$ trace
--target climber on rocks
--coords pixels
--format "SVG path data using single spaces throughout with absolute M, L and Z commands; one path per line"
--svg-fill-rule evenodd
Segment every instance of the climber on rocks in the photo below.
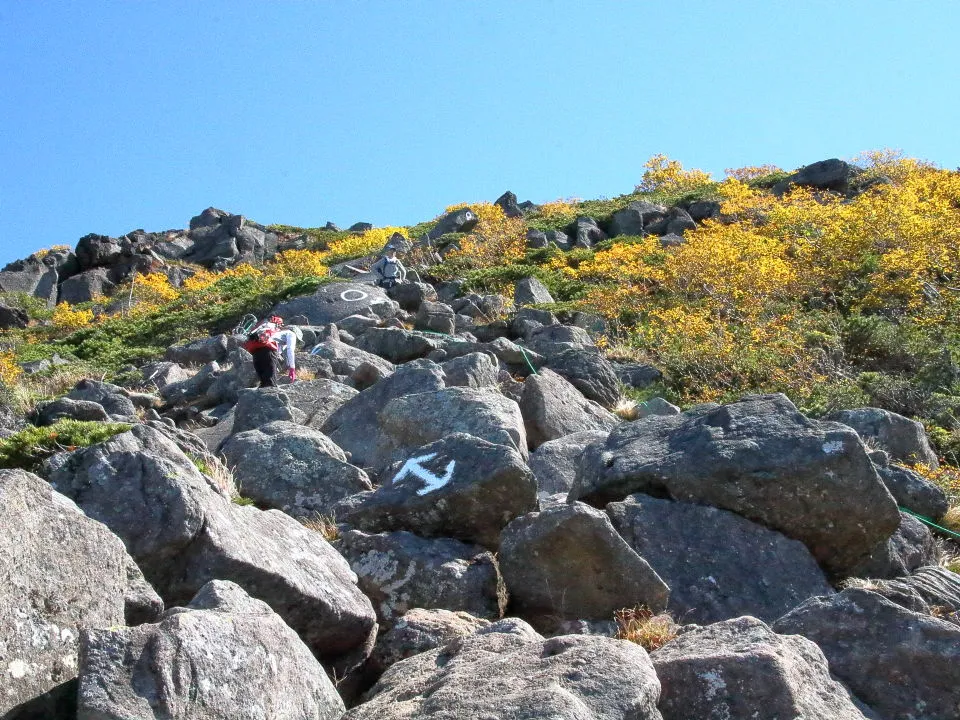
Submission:
M 374 264 L 371 269 L 374 275 L 376 285 L 385 289 L 389 289 L 394 286 L 405 281 L 406 277 L 406 270 L 397 256 L 398 251 L 396 246 L 390 244 L 385 249 L 385 255 Z
M 259 379 L 261 388 L 276 386 L 277 362 L 282 357 L 291 383 L 296 381 L 296 370 L 295 355 L 297 343 L 302 341 L 302 333 L 297 326 L 284 327 L 283 319 L 278 316 L 271 316 L 254 326 L 244 344 L 244 349 L 251 353 L 255 370 Z

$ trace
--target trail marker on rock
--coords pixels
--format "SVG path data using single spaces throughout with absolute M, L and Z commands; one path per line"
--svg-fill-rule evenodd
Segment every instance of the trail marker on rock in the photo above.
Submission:
M 441 488 L 450 482 L 457 461 L 452 460 L 448 463 L 442 476 L 438 476 L 423 467 L 421 463 L 429 462 L 437 457 L 437 453 L 430 453 L 425 455 L 408 459 L 393 479 L 391 483 L 396 484 L 402 480 L 408 475 L 413 475 L 424 481 L 424 486 L 417 490 L 417 494 L 421 496 Z
M 367 298 L 368 294 L 364 291 L 353 289 L 349 289 L 342 292 L 340 296 L 342 300 L 348 302 L 361 301 Z M 348 295 L 352 295 L 349 298 Z

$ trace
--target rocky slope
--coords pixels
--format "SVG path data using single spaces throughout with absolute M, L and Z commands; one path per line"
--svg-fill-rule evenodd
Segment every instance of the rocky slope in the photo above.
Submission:
M 270 308 L 302 328 L 307 350 L 297 358 L 308 379 L 260 391 L 241 337 L 222 333 L 176 345 L 117 384 L 84 378 L 66 396 L 36 406 L 30 420 L 40 428 L 66 419 L 125 423 L 112 438 L 84 447 L 59 446 L 31 471 L 0 469 L 0 716 L 7 718 L 562 718 L 635 719 L 857 718 L 955 720 L 960 716 L 960 576 L 939 567 L 940 551 L 927 527 L 905 509 L 938 521 L 948 509 L 945 493 L 906 465 L 937 460 L 921 424 L 887 410 L 864 407 L 825 419 L 809 418 L 782 394 L 751 395 L 734 402 L 678 408 L 660 399 L 624 413 L 623 390 L 656 382 L 657 368 L 611 362 L 597 345 L 597 317 L 533 309 L 547 291 L 532 277 L 517 283 L 514 298 L 466 292 L 459 284 L 416 281 L 384 292 L 359 279 L 334 282 Z M 0 281 L 44 275 L 32 290 L 53 301 L 115 268 L 165 256 L 211 264 L 262 259 L 276 235 L 208 210 L 184 233 L 110 239 L 84 238 L 75 253 L 0 273 Z M 648 653 L 616 613 L 639 606 L 673 616 L 677 627 Z M 645 218 L 666 234 L 683 232 L 687 218 L 676 212 Z M 446 223 L 463 230 L 462 211 Z

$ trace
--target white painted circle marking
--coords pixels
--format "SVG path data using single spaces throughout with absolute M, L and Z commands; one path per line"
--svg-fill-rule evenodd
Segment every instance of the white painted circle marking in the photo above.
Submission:
M 347 302 L 356 301 L 361 301 L 367 298 L 368 294 L 363 291 L 355 289 L 350 289 L 342 292 L 340 296 L 342 300 Z M 347 297 L 351 294 L 356 294 L 356 297 Z

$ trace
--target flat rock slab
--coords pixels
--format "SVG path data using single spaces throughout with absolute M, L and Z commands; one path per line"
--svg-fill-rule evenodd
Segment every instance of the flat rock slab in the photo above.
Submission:
M 352 530 L 343 534 L 335 545 L 357 575 L 359 587 L 372 601 L 380 622 L 390 627 L 403 615 L 414 608 L 464 611 L 481 618 L 496 619 L 502 617 L 506 602 L 505 592 L 497 563 L 492 553 L 480 547 L 448 538 L 425 539 L 404 531 L 375 534 Z
M 385 318 L 393 317 L 398 307 L 387 295 L 385 291 L 370 284 L 343 282 L 339 282 L 322 286 L 312 295 L 298 297 L 278 304 L 270 313 L 285 318 L 302 315 L 308 319 L 310 325 L 326 325 L 356 314 L 371 312 L 378 317 Z
M 751 396 L 725 406 L 708 406 L 673 416 L 652 416 L 616 427 L 605 442 L 591 445 L 584 451 L 570 498 L 602 505 L 637 492 L 727 509 L 803 542 L 827 571 L 846 574 L 896 531 L 901 519 L 895 502 L 880 480 L 857 434 L 844 424 L 808 420 L 783 394 Z
M 876 593 L 860 589 L 847 589 L 833 596 L 809 600 L 780 619 L 772 626 L 778 633 L 802 635 L 816 643 L 829 661 L 830 671 L 883 718 L 913 718 L 927 720 L 955 720 L 960 714 L 960 628 L 948 622 L 907 610 Z
M 465 638 L 394 664 L 371 691 L 369 700 L 346 714 L 343 720 L 447 720 L 453 718 L 522 718 L 530 720 L 662 720 L 656 707 L 661 688 L 645 650 L 631 643 L 607 638 L 572 635 L 545 640 L 528 628 L 502 620 Z
M 672 588 L 667 610 L 681 623 L 707 624 L 748 614 L 770 623 L 808 598 L 834 593 L 821 569 L 804 545 L 730 512 L 709 507 L 653 498 L 645 495 L 633 495 L 623 502 L 609 504 L 606 509 L 615 528 L 627 542 L 657 573 Z
M 79 635 L 84 629 L 124 625 L 129 565 L 138 574 L 121 541 L 104 525 L 88 517 L 74 504 L 39 477 L 21 470 L 0 470 L 0 605 L 0 716 L 76 678 Z
M 548 630 L 556 620 L 610 620 L 618 609 L 643 604 L 658 613 L 666 608 L 670 589 L 651 567 L 617 533 L 606 514 L 582 503 L 574 503 L 527 514 L 515 520 L 504 529 L 498 556 L 511 601 L 511 611 Z
M 434 443 L 412 450 L 407 458 L 391 468 L 387 482 L 338 519 L 370 532 L 408 530 L 424 537 L 450 537 L 496 549 L 499 543 L 501 529 L 514 518 L 536 508 L 536 489 L 532 474 L 515 448 L 494 444 L 466 434 L 456 433 Z
M 124 718 L 128 720 L 152 720 L 157 717 L 218 719 L 255 718 L 338 720 L 346 708 L 321 666 L 294 631 L 266 604 L 253 598 L 232 582 L 210 581 L 186 607 L 170 609 L 158 623 L 132 628 L 109 628 L 87 631 L 83 634 L 78 699 L 78 716 L 86 718 Z
M 652 653 L 651 658 L 662 686 L 660 708 L 665 720 L 729 720 L 733 718 L 799 718 L 813 720 L 853 720 L 864 717 L 845 688 L 831 677 L 826 658 L 815 644 L 800 636 L 775 634 L 767 625 L 753 617 L 740 617 L 686 632 Z

